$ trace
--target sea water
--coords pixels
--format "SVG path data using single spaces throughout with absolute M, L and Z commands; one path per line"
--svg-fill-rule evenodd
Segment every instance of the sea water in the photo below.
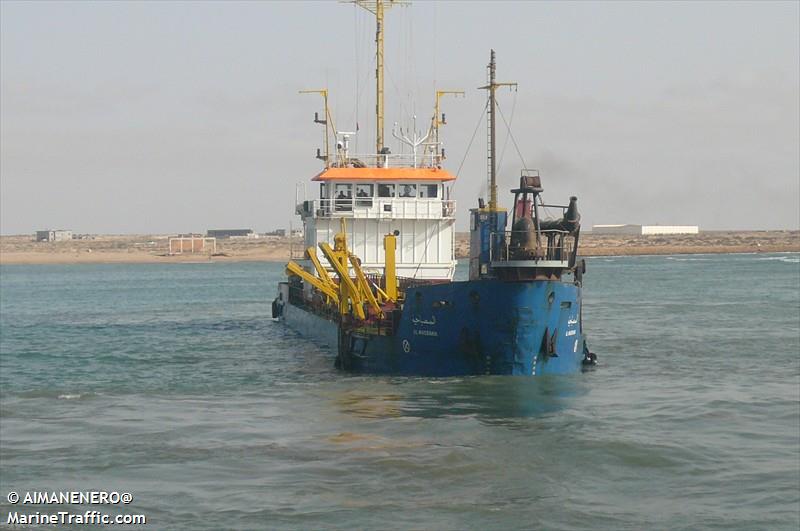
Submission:
M 61 511 L 145 514 L 148 529 L 705 529 L 797 529 L 800 524 L 800 257 L 796 254 L 589 258 L 584 290 L 584 327 L 601 363 L 596 370 L 567 377 L 392 378 L 348 375 L 334 369 L 335 353 L 303 338 L 270 318 L 270 305 L 284 266 L 266 263 L 10 266 L 0 267 L 0 528 L 12 512 Z M 8 493 L 100 491 L 131 493 L 131 503 L 96 506 L 10 504 Z

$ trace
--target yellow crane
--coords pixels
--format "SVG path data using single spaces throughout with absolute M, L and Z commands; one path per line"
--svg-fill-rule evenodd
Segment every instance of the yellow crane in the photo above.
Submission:
M 385 316 L 379 299 L 396 302 L 400 296 L 396 275 L 396 240 L 397 232 L 388 234 L 384 236 L 385 266 L 384 271 L 385 291 L 378 286 L 372 286 L 364 273 L 359 259 L 347 249 L 345 222 L 342 218 L 340 232 L 334 236 L 334 248 L 326 242 L 319 243 L 319 248 L 338 277 L 338 285 L 330 276 L 327 270 L 320 262 L 313 247 L 309 247 L 306 252 L 316 271 L 318 276 L 311 274 L 294 261 L 290 261 L 286 268 L 287 274 L 299 277 L 328 297 L 328 302 L 337 306 L 341 315 L 348 315 L 352 311 L 353 315 L 362 321 L 368 319 L 364 308 L 365 304 L 371 308 L 374 314 L 381 318 Z M 351 278 L 349 270 L 352 266 L 356 279 Z

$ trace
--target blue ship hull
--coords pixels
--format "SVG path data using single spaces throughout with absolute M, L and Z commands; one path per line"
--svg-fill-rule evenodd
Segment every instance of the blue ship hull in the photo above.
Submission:
M 337 365 L 343 369 L 359 373 L 441 376 L 490 374 L 501 375 L 533 375 L 574 373 L 581 369 L 586 348 L 581 326 L 581 291 L 578 285 L 558 280 L 539 280 L 516 282 L 493 279 L 482 279 L 411 287 L 407 289 L 405 303 L 391 334 L 371 333 L 362 329 L 349 330 L 335 321 L 287 302 L 283 310 L 283 318 L 290 327 L 331 347 L 337 352 Z

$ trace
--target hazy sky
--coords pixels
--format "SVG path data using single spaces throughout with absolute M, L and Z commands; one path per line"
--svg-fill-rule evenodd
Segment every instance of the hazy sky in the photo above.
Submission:
M 312 123 L 314 111 L 322 111 L 320 97 L 296 94 L 298 90 L 329 87 L 336 125 L 343 131 L 360 127 L 358 151 L 367 152 L 374 143 L 374 18 L 356 7 L 332 2 L 1 2 L 0 11 L 0 231 L 6 235 L 50 227 L 97 233 L 183 232 L 246 226 L 260 231 L 287 226 L 294 210 L 295 184 L 307 181 L 321 169 L 314 152 L 321 145 L 321 127 Z M 601 223 L 698 224 L 705 229 L 796 228 L 800 227 L 800 2 L 688 2 L 642 3 L 448 2 L 419 1 L 387 12 L 387 138 L 394 120 L 407 125 L 416 112 L 420 126 L 431 117 L 434 88 L 466 90 L 466 99 L 443 99 L 448 125 L 442 129 L 450 170 L 456 173 L 484 108 L 485 67 L 491 47 L 498 52 L 498 80 L 519 82 L 519 92 L 502 91 L 499 102 L 528 167 L 541 170 L 547 201 L 560 203 L 577 194 L 585 225 Z M 458 230 L 467 230 L 467 212 L 485 192 L 485 126 L 480 125 L 455 187 L 459 207 Z M 502 132 L 501 196 L 505 202 L 523 164 Z

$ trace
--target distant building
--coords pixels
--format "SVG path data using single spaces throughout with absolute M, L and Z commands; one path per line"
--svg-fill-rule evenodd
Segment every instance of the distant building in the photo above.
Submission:
M 682 234 L 699 234 L 699 226 L 680 225 L 676 226 L 656 225 L 646 225 L 641 227 L 641 235 L 659 235 Z
M 647 225 L 625 224 L 606 224 L 604 225 L 593 225 L 592 230 L 592 234 L 611 234 L 634 235 L 665 235 L 688 234 L 699 234 L 699 226 L 679 225 L 674 226 L 670 225 Z
M 45 230 L 41 231 L 36 231 L 36 241 L 43 241 L 52 242 L 65 241 L 72 240 L 73 236 L 72 231 L 68 230 Z
M 274 236 L 285 237 L 286 235 L 286 229 L 275 229 L 275 230 L 268 232 L 264 233 L 265 236 Z
M 259 236 L 251 229 L 211 229 L 207 231 L 207 237 L 211 237 L 219 239 L 238 238 L 256 238 Z
M 210 237 L 204 237 L 198 234 L 182 234 L 175 237 L 169 237 L 169 254 L 198 253 L 216 253 L 216 238 Z

